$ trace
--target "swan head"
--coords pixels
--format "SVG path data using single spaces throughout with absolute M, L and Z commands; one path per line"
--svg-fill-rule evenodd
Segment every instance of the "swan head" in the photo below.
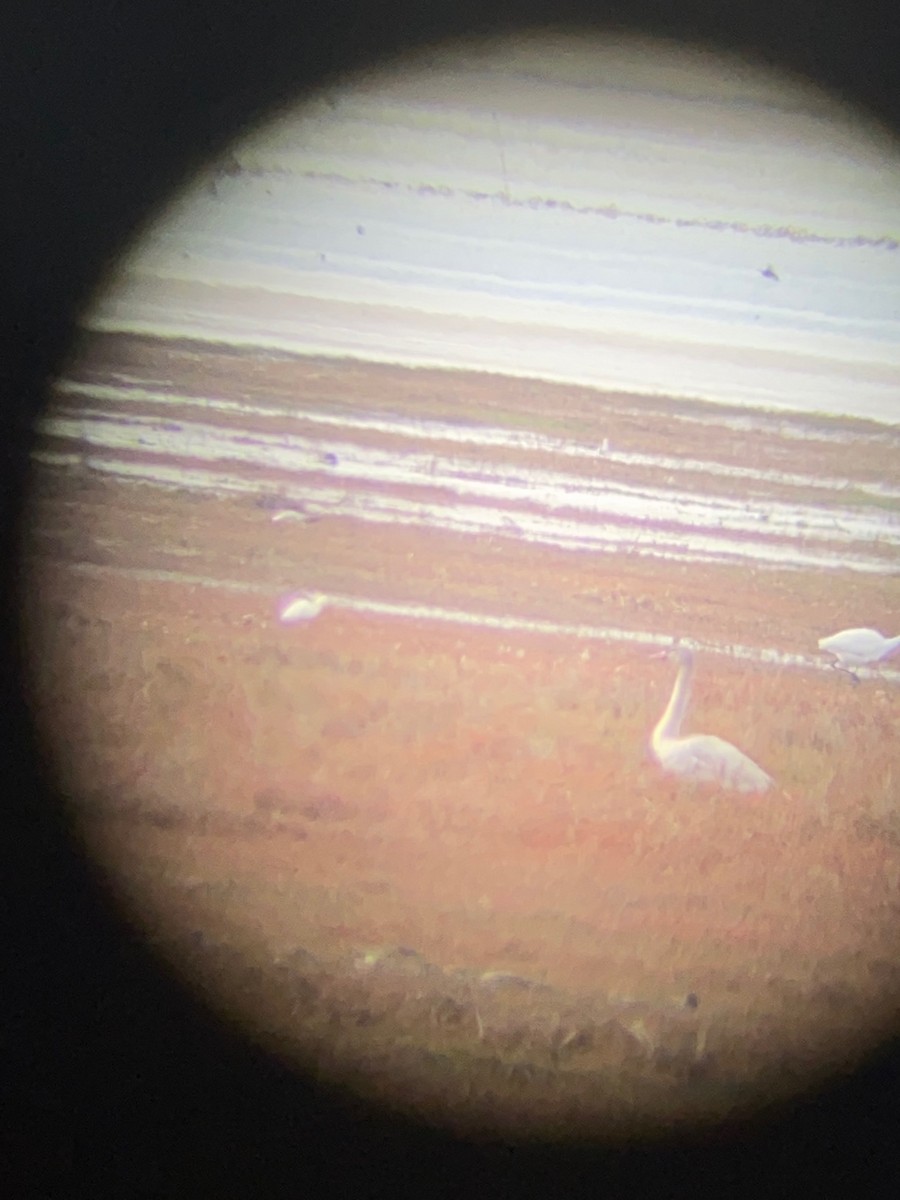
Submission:
M 678 662 L 683 667 L 692 667 L 694 656 L 692 650 L 677 638 L 671 645 L 652 653 L 649 657 L 653 660 L 665 660 Z

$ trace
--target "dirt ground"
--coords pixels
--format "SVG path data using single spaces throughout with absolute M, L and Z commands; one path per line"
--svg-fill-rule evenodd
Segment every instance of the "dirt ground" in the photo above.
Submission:
M 467 1130 L 499 1128 L 550 1135 L 717 1118 L 801 1087 L 859 1055 L 898 1024 L 900 985 L 900 817 L 896 792 L 900 695 L 895 685 L 799 668 L 762 668 L 718 658 L 700 662 L 689 725 L 736 741 L 777 779 L 774 791 L 753 799 L 671 781 L 648 759 L 646 740 L 671 691 L 673 668 L 639 647 L 328 608 L 314 621 L 280 625 L 274 604 L 292 586 L 483 611 L 522 610 L 560 620 L 682 633 L 809 653 L 809 633 L 867 586 L 887 618 L 898 609 L 897 581 L 780 573 L 584 557 L 503 541 L 359 526 L 340 518 L 286 529 L 252 498 L 227 500 L 98 477 L 85 467 L 37 472 L 29 540 L 25 635 L 33 671 L 32 702 L 79 834 L 148 938 L 218 1010 L 237 1015 L 262 1041 L 373 1098 Z

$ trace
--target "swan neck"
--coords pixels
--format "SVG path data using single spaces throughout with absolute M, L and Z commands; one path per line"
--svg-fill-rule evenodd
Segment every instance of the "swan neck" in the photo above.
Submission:
M 689 699 L 693 668 L 692 658 L 686 653 L 681 655 L 681 664 L 669 702 L 654 731 L 653 738 L 654 744 L 678 737 Z

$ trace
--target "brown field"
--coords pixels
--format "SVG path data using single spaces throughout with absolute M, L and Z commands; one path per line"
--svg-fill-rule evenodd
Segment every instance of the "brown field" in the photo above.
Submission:
M 471 539 L 328 520 L 287 529 L 250 499 L 228 501 L 43 467 L 36 475 L 27 597 L 33 708 L 68 796 L 76 829 L 150 939 L 220 1010 L 237 1014 L 260 1039 L 369 1095 L 469 1129 L 502 1127 L 549 1134 L 713 1117 L 795 1089 L 862 1053 L 897 1023 L 900 988 L 900 818 L 897 779 L 900 690 L 886 683 L 797 668 L 765 668 L 701 656 L 688 727 L 734 740 L 777 779 L 776 790 L 755 800 L 670 781 L 649 761 L 645 742 L 673 684 L 673 668 L 638 647 L 369 615 L 332 607 L 311 623 L 281 627 L 273 608 L 282 592 L 311 583 L 327 591 L 687 635 L 809 653 L 811 633 L 863 603 L 887 623 L 900 608 L 898 580 L 702 567 L 609 557 L 601 560 L 489 538 Z

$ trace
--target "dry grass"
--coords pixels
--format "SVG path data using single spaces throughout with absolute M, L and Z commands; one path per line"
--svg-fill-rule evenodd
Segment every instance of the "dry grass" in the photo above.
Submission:
M 39 600 L 30 634 L 34 708 L 61 768 L 81 832 L 140 921 L 199 986 L 273 1044 L 387 1103 L 411 1104 L 456 1121 L 557 1128 L 559 1123 L 692 1119 L 813 1078 L 817 1071 L 859 1052 L 891 1020 L 900 981 L 896 965 L 900 831 L 895 783 L 900 694 L 874 680 L 855 686 L 842 674 L 756 668 L 701 654 L 685 732 L 713 732 L 734 742 L 775 776 L 777 788 L 757 801 L 669 779 L 649 760 L 646 741 L 672 687 L 674 669 L 633 649 L 370 618 L 336 610 L 289 632 L 271 624 L 265 604 L 240 595 L 45 569 L 36 577 Z M 681 587 L 675 570 L 658 588 Z M 728 608 L 725 590 L 707 598 Z M 771 621 L 782 611 L 774 590 Z

